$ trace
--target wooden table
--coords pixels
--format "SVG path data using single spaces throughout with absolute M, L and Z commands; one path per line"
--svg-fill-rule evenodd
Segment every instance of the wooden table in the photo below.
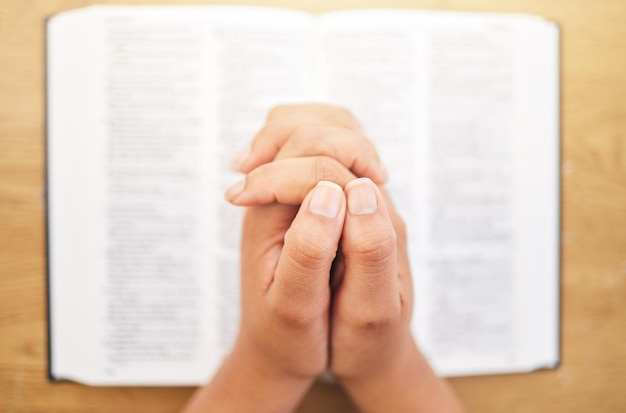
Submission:
M 249 4 L 304 8 L 315 12 L 347 7 L 409 7 L 439 9 L 526 12 L 545 16 L 560 23 L 562 31 L 562 231 L 562 362 L 559 369 L 528 374 L 461 378 L 449 380 L 471 412 L 626 412 L 626 2 L 618 0 L 589 2 L 584 0 L 478 1 L 339 0 L 303 1 L 299 4 L 285 0 L 247 0 Z M 97 388 L 68 383 L 49 383 L 46 377 L 46 342 L 44 205 L 44 19 L 58 12 L 93 3 L 86 0 L 2 0 L 0 7 L 0 412 L 176 412 L 193 390 L 189 388 Z M 299 412 L 353 412 L 343 392 L 336 386 L 317 384 L 303 402 Z

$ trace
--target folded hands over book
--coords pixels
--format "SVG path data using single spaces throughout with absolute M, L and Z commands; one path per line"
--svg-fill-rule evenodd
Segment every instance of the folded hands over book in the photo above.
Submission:
M 286 412 L 294 410 L 316 377 L 329 370 L 361 412 L 464 411 L 451 391 L 433 372 L 415 344 L 409 329 L 413 303 L 411 277 L 404 226 L 383 186 L 388 177 L 371 142 L 365 137 L 357 120 L 345 109 L 313 104 L 277 107 L 270 112 L 265 127 L 258 133 L 249 149 L 236 158 L 234 167 L 247 175 L 227 191 L 226 199 L 236 205 L 246 206 L 241 253 L 242 316 L 239 334 L 233 350 L 211 381 L 199 390 L 185 408 L 186 413 L 205 411 L 252 412 Z

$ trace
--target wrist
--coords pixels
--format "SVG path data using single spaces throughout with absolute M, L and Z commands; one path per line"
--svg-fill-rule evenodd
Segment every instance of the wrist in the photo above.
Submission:
M 412 412 L 419 411 L 439 413 L 463 413 L 465 410 L 447 384 L 435 374 L 415 344 L 411 336 L 398 350 L 397 355 L 386 366 L 367 375 L 340 380 L 340 383 L 354 403 L 362 413 L 395 412 Z
M 277 385 L 293 388 L 301 387 L 307 389 L 312 383 L 315 377 L 306 375 L 299 374 L 284 367 L 282 358 L 277 360 L 269 356 L 259 349 L 257 345 L 241 338 L 241 335 L 231 352 L 223 364 L 233 373 L 250 375 L 254 380 L 266 383 L 274 383 Z
M 223 363 L 209 383 L 199 390 L 183 412 L 190 413 L 207 411 L 207 406 L 212 411 L 221 411 L 235 413 L 245 413 L 249 412 L 262 413 L 274 413 L 291 412 L 297 407 L 311 385 L 314 379 L 294 376 L 281 371 L 269 363 L 249 348 L 238 343 Z
M 342 376 L 337 378 L 339 383 L 349 392 L 372 388 L 379 386 L 385 387 L 394 383 L 404 381 L 408 378 L 419 377 L 429 368 L 427 363 L 416 346 L 412 336 L 409 334 L 385 357 L 380 357 L 375 363 L 370 363 L 370 368 L 362 371 L 358 375 Z

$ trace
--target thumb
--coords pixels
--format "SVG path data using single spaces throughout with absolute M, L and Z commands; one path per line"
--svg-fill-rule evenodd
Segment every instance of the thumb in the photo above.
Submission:
M 329 281 L 332 263 L 335 258 L 343 226 L 346 208 L 346 201 L 343 191 L 339 185 L 326 181 L 320 181 L 305 198 L 291 226 L 285 234 L 283 248 L 278 260 L 273 280 L 268 289 L 268 298 L 276 314 L 291 324 L 305 325 L 327 312 L 330 301 L 330 290 Z
M 383 197 L 377 186 L 367 178 L 360 178 L 349 183 L 345 188 L 348 208 L 346 215 L 341 246 L 345 260 L 345 271 L 343 280 L 337 292 L 336 305 L 342 318 L 352 320 L 362 327 L 374 327 L 386 325 L 388 321 L 398 319 L 401 312 L 401 302 L 398 275 L 398 262 L 395 231 Z

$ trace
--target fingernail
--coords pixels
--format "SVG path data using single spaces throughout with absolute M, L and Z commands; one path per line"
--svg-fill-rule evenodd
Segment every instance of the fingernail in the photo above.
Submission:
M 238 181 L 229 188 L 226 190 L 225 195 L 226 200 L 230 202 L 242 192 L 245 186 L 245 178 L 242 178 L 242 179 Z
M 348 207 L 350 214 L 355 215 L 365 215 L 374 213 L 377 209 L 377 199 L 374 187 L 374 183 L 368 178 L 360 178 L 350 182 L 346 186 L 346 191 Z
M 235 170 L 240 171 L 244 163 L 248 157 L 250 153 L 250 147 L 245 147 L 240 150 L 234 157 L 231 162 L 231 168 Z
M 337 215 L 341 206 L 341 199 L 343 191 L 340 186 L 334 183 L 326 181 L 320 181 L 314 189 L 311 200 L 309 205 L 309 209 L 312 213 L 330 218 L 335 218 Z

